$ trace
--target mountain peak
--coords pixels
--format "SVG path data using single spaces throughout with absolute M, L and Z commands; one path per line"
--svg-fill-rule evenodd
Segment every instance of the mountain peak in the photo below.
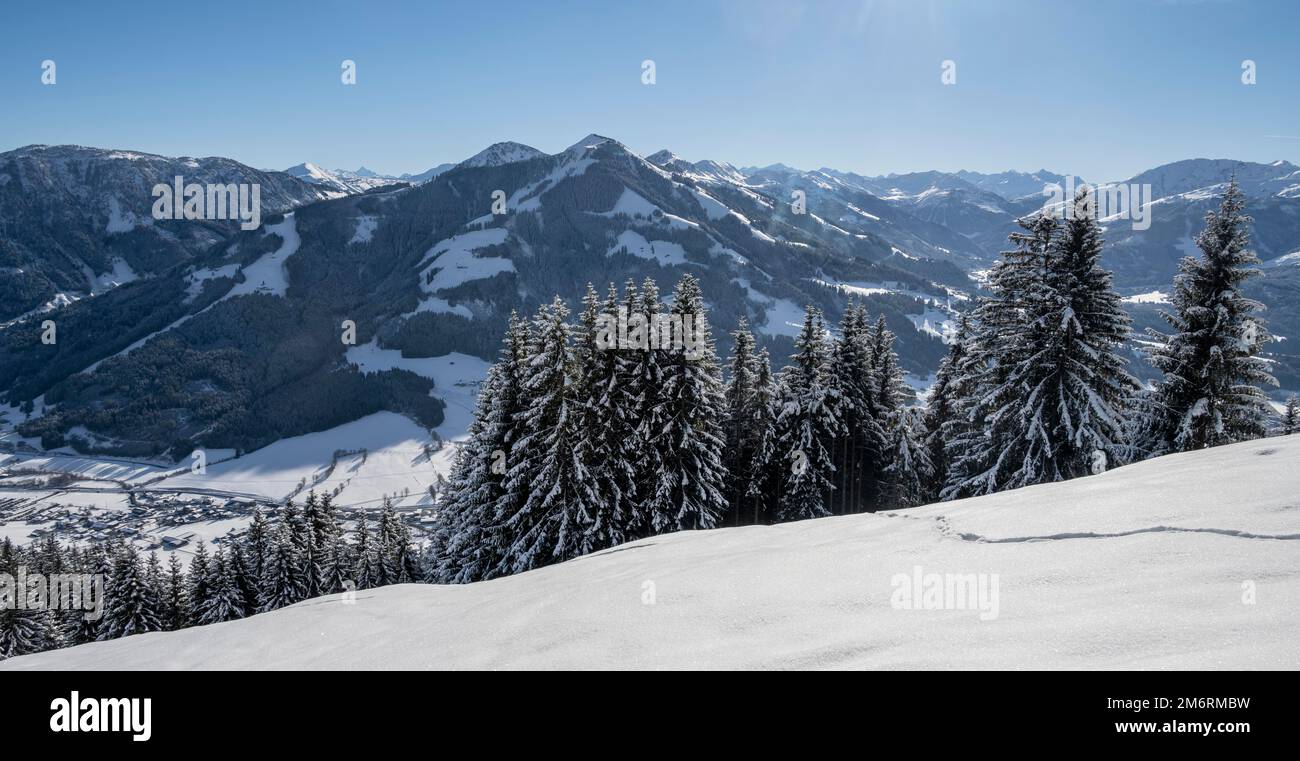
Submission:
M 563 153 L 581 154 L 605 144 L 613 144 L 621 148 L 626 148 L 622 144 L 611 138 L 610 138 L 593 133 L 588 135 L 581 140 L 567 148 Z
M 657 166 L 664 167 L 683 160 L 678 156 L 667 149 L 663 149 L 645 157 L 646 161 Z
M 464 167 L 480 167 L 499 166 L 534 159 L 546 154 L 530 146 L 511 141 L 503 141 L 491 145 L 487 148 L 462 162 L 457 166 Z

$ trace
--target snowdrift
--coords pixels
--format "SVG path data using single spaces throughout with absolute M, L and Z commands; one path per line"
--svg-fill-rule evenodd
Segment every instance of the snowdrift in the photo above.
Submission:
M 1075 481 L 892 513 L 829 518 L 775 526 L 682 533 L 655 537 L 520 576 L 460 587 L 406 585 L 358 592 L 353 602 L 333 595 L 241 621 L 93 644 L 5 661 L 0 669 L 69 669 L 734 668 L 1211 669 L 1300 667 L 1300 435 L 1166 457 Z M 986 594 L 961 599 L 964 579 Z

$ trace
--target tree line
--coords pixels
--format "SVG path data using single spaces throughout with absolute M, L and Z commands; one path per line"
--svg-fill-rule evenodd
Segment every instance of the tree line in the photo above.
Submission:
M 349 538 L 327 493 L 318 497 L 313 491 L 300 507 L 289 501 L 272 521 L 259 509 L 254 512 L 249 526 L 241 533 L 226 536 L 212 553 L 200 539 L 187 567 L 175 552 L 164 563 L 155 550 L 143 555 L 132 543 L 121 541 L 85 546 L 63 545 L 52 536 L 19 547 L 7 537 L 0 544 L 0 570 L 11 580 L 0 606 L 0 659 L 68 646 L 155 631 L 167 631 L 243 618 L 322 595 L 430 579 L 430 561 L 413 542 L 409 529 L 386 499 L 373 530 L 363 512 Z M 99 576 L 101 599 L 86 596 L 54 601 L 48 587 L 16 588 L 17 580 L 39 574 L 47 581 L 64 574 Z M 98 617 L 85 615 L 91 607 L 99 611 Z
M 610 288 L 603 299 L 589 286 L 576 325 L 558 297 L 528 322 L 512 314 L 502 350 L 481 391 L 468 439 L 458 452 L 432 544 L 435 582 L 463 583 L 517 573 L 662 532 L 783 521 L 904 507 L 1075 478 L 1154 456 L 1266 436 L 1272 413 L 1260 385 L 1275 383 L 1258 351 L 1271 339 L 1258 304 L 1240 293 L 1258 261 L 1249 251 L 1243 197 L 1233 180 L 1196 241 L 1202 255 L 1183 259 L 1166 319 L 1173 331 L 1147 335 L 1148 353 L 1164 377 L 1145 387 L 1125 369 L 1131 322 L 1101 260 L 1103 240 L 1087 187 L 1060 213 L 1041 212 L 1022 219 L 973 308 L 962 314 L 923 409 L 911 408 L 890 331 L 851 301 L 834 331 L 819 311 L 809 306 L 789 364 L 777 374 L 743 319 L 735 333 L 726 382 L 708 330 L 705 302 L 694 276 L 684 275 L 665 306 L 652 279 Z M 682 351 L 601 346 L 602 317 L 622 307 L 629 314 L 693 316 L 704 349 L 688 357 Z

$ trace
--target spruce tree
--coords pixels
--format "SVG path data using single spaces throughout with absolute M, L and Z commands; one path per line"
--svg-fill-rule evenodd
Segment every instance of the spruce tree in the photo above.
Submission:
M 1279 431 L 1280 435 L 1290 435 L 1300 431 L 1300 410 L 1296 395 L 1292 394 L 1286 399 L 1284 410 L 1280 418 L 1280 422 Z
M 229 554 L 224 547 L 219 547 L 211 560 L 209 581 L 210 593 L 204 607 L 199 612 L 199 624 L 204 625 L 243 618 L 245 614 L 245 601 L 231 564 Z
M 844 428 L 836 443 L 837 492 L 835 512 L 842 514 L 871 509 L 878 500 L 883 482 L 888 444 L 884 424 L 888 418 L 888 408 L 896 404 L 894 382 L 898 375 L 892 368 L 880 368 L 876 362 L 876 340 L 888 345 L 893 340 L 881 323 L 878 331 L 873 331 L 868 323 L 866 307 L 850 302 L 844 313 L 831 361 L 830 373 L 840 399 L 836 410 Z M 889 405 L 882 405 L 882 387 L 886 390 Z M 882 386 L 881 377 L 889 378 Z
M 1016 422 L 1025 450 L 1004 484 L 1008 488 L 1069 479 L 1088 474 L 1096 452 L 1103 452 L 1110 462 L 1118 462 L 1124 446 L 1124 419 L 1138 382 L 1126 371 L 1121 351 L 1129 331 L 1129 319 L 1111 285 L 1111 274 L 1100 267 L 1101 247 L 1100 227 L 1091 211 L 1090 191 L 1084 188 L 1074 200 L 1075 210 L 1050 245 L 1044 274 L 1030 303 L 1030 349 L 1014 368 L 1009 383 L 1023 393 Z
M 366 516 L 363 511 L 358 520 L 356 531 L 355 560 L 353 579 L 356 589 L 367 589 L 376 586 L 378 576 L 376 552 L 368 526 Z
M 479 393 L 473 421 L 453 461 L 450 482 L 438 506 L 438 520 L 432 544 L 438 565 L 438 577 L 444 583 L 466 583 L 494 577 L 502 572 L 500 568 L 507 542 L 503 525 L 506 516 L 513 515 L 526 497 L 522 485 L 508 483 L 506 477 L 509 464 L 514 461 L 516 444 L 523 434 L 522 409 L 530 339 L 527 323 L 512 312 L 498 363 L 490 367 Z
M 949 471 L 949 438 L 952 432 L 944 428 L 959 415 L 959 405 L 970 396 L 969 384 L 961 372 L 967 356 L 967 345 L 970 339 L 968 315 L 963 313 L 958 317 L 957 330 L 950 343 L 948 353 L 941 361 L 932 387 L 926 402 L 926 410 L 923 422 L 924 447 L 931 465 L 931 476 L 923 485 L 923 504 L 938 500 Z
M 590 531 L 593 548 L 611 547 L 624 541 L 634 509 L 635 470 L 626 450 L 633 427 L 629 417 L 631 411 L 618 387 L 620 363 L 617 332 L 618 294 L 612 283 L 603 304 L 592 286 L 588 284 L 575 340 L 575 398 L 581 406 L 582 422 L 578 429 L 585 439 L 580 448 L 590 454 L 589 468 L 599 504 Z
M 1048 263 L 1060 225 L 1057 220 L 1045 213 L 1017 220 L 1023 231 L 1008 236 L 1016 248 L 1002 253 L 1002 259 L 991 268 L 988 283 L 989 296 L 980 298 L 972 316 L 973 331 L 963 360 L 957 371 L 958 383 L 970 390 L 969 396 L 957 401 L 957 418 L 943 429 L 949 433 L 949 474 L 940 498 L 945 500 L 996 492 L 1009 487 L 1014 475 L 1025 461 L 1027 447 L 1023 410 L 1026 389 L 1016 382 L 1015 372 L 1034 351 L 1044 326 L 1037 318 L 1045 312 Z
M 832 414 L 828 399 L 827 376 L 829 369 L 829 351 L 824 323 L 820 312 L 809 305 L 799 337 L 795 341 L 796 352 L 792 357 L 793 362 L 781 372 L 781 408 L 777 421 L 780 460 L 774 466 L 784 470 L 776 518 L 781 522 L 829 515 L 828 500 L 833 489 L 834 465 L 830 448 L 842 425 Z
M 746 504 L 744 512 L 752 524 L 771 523 L 776 512 L 783 475 L 778 458 L 778 438 L 777 419 L 779 414 L 778 385 L 772 371 L 768 350 L 764 347 L 757 352 L 754 364 L 754 389 L 750 415 L 752 442 L 752 455 L 746 470 L 744 499 Z
M 928 498 L 928 486 L 933 480 L 933 468 L 928 451 L 924 444 L 924 433 L 919 411 L 908 408 L 900 408 L 893 413 L 888 424 L 890 437 L 888 462 L 886 473 L 888 488 L 885 505 L 894 508 L 904 508 L 925 504 Z
M 278 609 L 295 603 L 303 599 L 305 592 L 299 549 L 294 541 L 293 532 L 289 522 L 282 519 L 277 525 L 268 545 L 268 553 L 263 565 L 264 571 L 259 592 L 260 611 L 265 612 Z
M 155 590 L 149 584 L 138 553 L 133 545 L 125 544 L 116 549 L 113 575 L 106 601 L 107 605 L 98 626 L 97 639 L 101 641 L 137 634 L 162 630 L 162 622 L 160 614 L 161 605 Z
M 632 463 L 635 499 L 635 507 L 629 521 L 629 539 L 652 535 L 654 531 L 653 509 L 658 480 L 665 467 L 659 458 L 661 450 L 657 439 L 668 424 L 661 394 L 663 386 L 663 352 L 652 345 L 652 334 L 660 332 L 662 307 L 656 282 L 647 276 L 638 290 L 630 280 L 625 289 L 625 303 L 628 315 L 628 345 L 620 350 L 621 367 L 619 375 L 630 417 L 636 424 L 629 438 L 628 461 Z
M 1264 306 L 1242 295 L 1243 283 L 1259 273 L 1257 256 L 1248 250 L 1250 217 L 1244 214 L 1244 197 L 1233 177 L 1217 210 L 1206 213 L 1205 227 L 1195 241 L 1202 255 L 1182 259 L 1175 279 L 1171 310 L 1162 314 L 1174 331 L 1171 335 L 1150 331 L 1158 345 L 1149 351 L 1152 364 L 1163 373 L 1144 423 L 1144 445 L 1150 455 L 1193 450 L 1262 437 L 1266 431 L 1267 398 L 1258 385 L 1277 385 L 1258 352 L 1271 338 L 1260 312 Z
M 655 440 L 658 461 L 663 469 L 656 483 L 651 509 L 652 528 L 657 533 L 714 527 L 726 510 L 722 428 L 725 406 L 721 373 L 708 323 L 703 297 L 696 279 L 689 274 L 683 276 L 675 288 L 670 312 L 671 346 L 660 349 L 662 356 L 661 412 L 665 423 Z
M 14 583 L 0 588 L 0 660 L 47 650 L 48 639 L 45 618 L 38 614 L 42 611 L 27 609 L 24 599 L 28 590 L 18 588 Z M 0 572 L 8 574 L 10 579 L 17 579 L 22 561 L 16 548 L 6 536 L 0 547 Z
M 197 540 L 197 546 L 190 563 L 188 577 L 188 607 L 190 615 L 189 625 L 196 624 L 200 613 L 207 603 L 210 592 L 209 581 L 209 570 L 210 560 L 203 540 Z
M 737 527 L 748 513 L 744 508 L 751 484 L 750 479 L 756 475 L 754 468 L 760 429 L 755 418 L 757 391 L 755 343 L 746 318 L 741 317 L 736 330 L 732 332 L 733 351 L 730 363 L 730 378 L 725 390 L 726 420 L 724 428 L 725 446 L 725 462 L 728 474 L 726 493 L 730 513 L 729 524 Z
M 522 506 L 502 524 L 511 539 L 502 564 L 515 573 L 586 554 L 596 546 L 596 540 L 590 532 L 600 507 L 592 476 L 587 467 L 592 453 L 584 448 L 589 442 L 578 428 L 582 422 L 581 402 L 574 397 L 575 370 L 570 327 L 566 321 L 569 312 L 559 297 L 541 308 L 535 320 L 529 364 L 532 373 L 525 383 L 526 408 L 523 417 L 527 431 L 517 444 L 507 477 L 507 490 L 528 494 Z
M 168 559 L 166 576 L 163 581 L 162 604 L 164 630 L 176 630 L 186 627 L 191 620 L 192 616 L 189 605 L 187 585 L 182 563 L 177 554 L 172 553 Z

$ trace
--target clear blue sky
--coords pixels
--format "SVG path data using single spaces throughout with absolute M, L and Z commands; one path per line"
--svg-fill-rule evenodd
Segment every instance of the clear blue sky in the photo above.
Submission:
M 618 139 L 642 154 L 666 147 L 688 159 L 713 158 L 743 165 L 781 162 L 803 168 L 827 166 L 873 174 L 930 169 L 1073 171 L 1093 180 L 1118 179 L 1168 161 L 1194 157 L 1300 161 L 1300 1 L 1137 0 L 932 2 L 924 0 L 605 0 L 601 2 L 303 2 L 234 0 L 220 3 L 7 3 L 0 15 L 0 151 L 31 143 L 74 143 L 178 155 L 226 155 L 257 167 L 282 168 L 299 162 L 400 173 L 461 159 L 498 140 L 516 140 L 553 153 L 594 131 Z M 957 62 L 957 84 L 942 86 L 939 67 L 945 58 Z M 357 61 L 358 85 L 340 84 L 341 60 Z M 1240 84 L 1242 59 L 1257 61 L 1258 85 Z M 43 59 L 57 61 L 57 86 L 39 83 Z M 641 60 L 656 61 L 657 84 L 641 85 Z

